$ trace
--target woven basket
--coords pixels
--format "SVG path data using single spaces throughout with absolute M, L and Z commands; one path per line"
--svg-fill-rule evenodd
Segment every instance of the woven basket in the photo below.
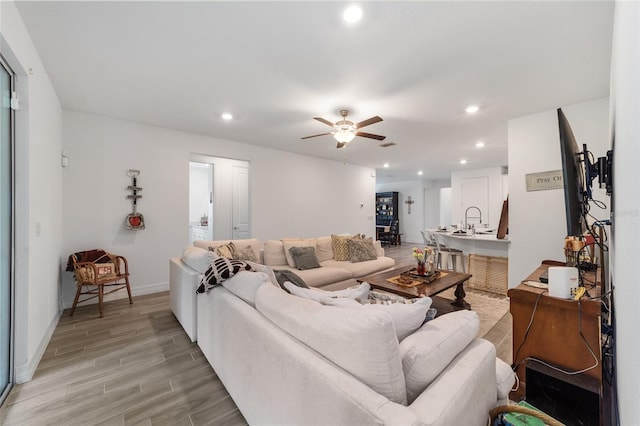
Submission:
M 473 275 L 468 281 L 470 288 L 506 296 L 508 288 L 508 258 L 487 256 L 476 254 L 470 254 L 468 257 L 468 273 Z

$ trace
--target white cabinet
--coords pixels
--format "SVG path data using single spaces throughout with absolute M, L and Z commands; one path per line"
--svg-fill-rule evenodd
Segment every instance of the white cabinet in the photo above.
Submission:
M 196 240 L 204 240 L 209 239 L 208 232 L 208 228 L 207 226 L 195 225 L 190 225 L 190 239 L 189 243 L 192 244 Z

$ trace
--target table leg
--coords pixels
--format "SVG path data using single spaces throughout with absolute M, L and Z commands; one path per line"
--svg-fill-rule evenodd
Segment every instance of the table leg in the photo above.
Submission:
M 466 296 L 463 285 L 465 283 L 461 283 L 456 286 L 456 289 L 454 295 L 456 296 L 456 300 L 452 301 L 451 304 L 460 307 L 467 309 L 471 309 L 471 305 L 463 298 Z

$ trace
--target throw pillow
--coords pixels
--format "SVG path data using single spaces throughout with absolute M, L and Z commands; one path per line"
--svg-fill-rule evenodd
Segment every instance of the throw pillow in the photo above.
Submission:
M 232 277 L 241 270 L 252 270 L 251 266 L 243 261 L 229 259 L 225 257 L 217 257 L 219 258 L 212 259 L 210 267 L 205 272 L 196 291 L 198 293 L 203 293 L 220 284 L 227 279 Z
M 236 250 L 235 246 L 233 242 L 229 242 L 229 243 L 219 246 L 215 247 L 211 246 L 209 246 L 209 250 L 214 252 L 219 256 L 221 256 L 229 259 L 233 259 L 233 254 Z
M 251 246 L 248 246 L 243 249 L 238 251 L 234 251 L 232 254 L 233 259 L 238 260 L 254 262 L 258 263 L 258 260 Z
M 432 299 L 428 297 L 411 299 L 411 303 L 375 304 L 362 304 L 350 299 L 342 299 L 328 298 L 321 300 L 322 304 L 350 309 L 368 309 L 387 313 L 392 319 L 395 329 L 398 341 L 402 341 L 417 330 L 425 321 L 427 310 L 431 307 Z
M 294 261 L 295 267 L 300 270 L 304 270 L 317 268 L 321 267 L 318 261 L 314 247 L 296 247 L 294 246 L 289 249 L 291 255 Z
M 349 253 L 349 258 L 352 263 L 355 263 L 377 259 L 376 253 L 374 248 L 372 238 L 360 239 L 362 238 L 354 238 L 347 241 L 347 245 Z
M 289 282 L 298 287 L 308 289 L 309 287 L 304 281 L 304 280 L 292 271 L 286 270 L 275 270 L 274 272 L 277 282 L 281 288 L 288 292 L 290 291 L 284 286 L 285 282 Z
M 400 343 L 400 351 L 407 388 L 407 395 L 409 404 L 428 387 L 431 383 L 442 371 L 476 336 L 479 329 L 479 318 L 476 312 L 463 310 L 443 315 L 428 322 Z
M 370 289 L 370 285 L 368 283 L 364 282 L 357 287 L 334 291 L 328 291 L 316 288 L 300 288 L 288 282 L 284 282 L 284 288 L 294 295 L 319 302 L 333 298 L 345 298 L 367 300 Z
M 333 234 L 331 235 L 332 241 L 332 247 L 335 261 L 349 261 L 350 259 L 348 247 L 348 241 L 354 238 L 353 236 L 341 236 Z
M 291 254 L 290 249 L 293 247 L 313 247 L 315 251 L 316 243 L 316 239 L 296 239 L 291 238 L 291 239 L 282 239 L 284 250 L 285 256 L 287 263 L 290 267 L 296 267 L 296 265 Z

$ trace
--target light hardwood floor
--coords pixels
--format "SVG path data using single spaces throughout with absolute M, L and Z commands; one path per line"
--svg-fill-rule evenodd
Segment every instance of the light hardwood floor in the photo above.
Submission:
M 196 344 L 191 343 L 170 310 L 168 291 L 157 294 L 135 297 L 133 306 L 123 299 L 105 303 L 105 317 L 99 319 L 97 305 L 91 305 L 78 308 L 74 316 L 69 318 L 67 309 L 58 325 L 32 380 L 24 384 L 16 385 L 0 410 L 0 424 L 5 426 L 22 425 L 177 425 L 245 425 L 246 422 Z M 510 363 L 511 351 L 511 319 L 508 313 L 484 336 L 496 345 L 498 356 Z M 385 249 L 387 254 L 399 264 L 412 264 L 411 243 Z

